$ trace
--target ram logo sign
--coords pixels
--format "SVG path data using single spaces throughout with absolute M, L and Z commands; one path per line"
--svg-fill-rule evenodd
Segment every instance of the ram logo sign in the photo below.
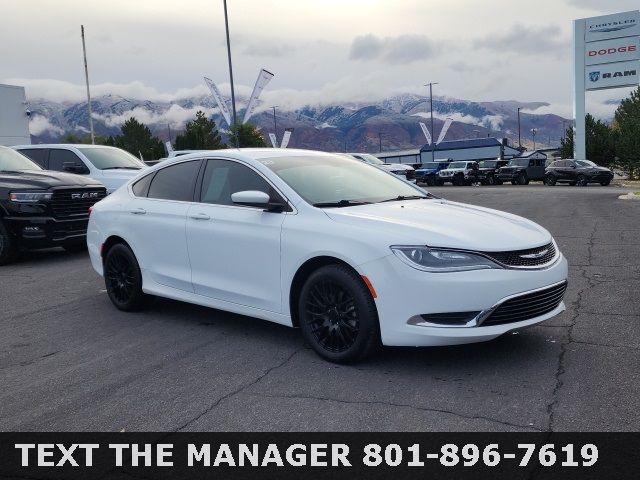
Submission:
M 594 90 L 618 87 L 633 86 L 637 86 L 640 80 L 638 74 L 638 69 L 640 66 L 640 62 L 635 61 L 629 62 L 621 62 L 604 65 L 599 65 L 597 70 L 592 68 L 587 68 L 586 73 L 586 84 L 587 90 Z

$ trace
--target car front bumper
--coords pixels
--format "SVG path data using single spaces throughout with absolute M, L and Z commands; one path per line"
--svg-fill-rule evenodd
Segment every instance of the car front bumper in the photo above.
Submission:
M 472 343 L 490 340 L 510 331 L 526 328 L 554 317 L 566 308 L 561 301 L 554 310 L 526 320 L 506 323 L 477 325 L 472 321 L 468 326 L 437 325 L 414 321 L 424 315 L 460 312 L 487 312 L 509 298 L 522 295 L 565 282 L 568 275 L 567 261 L 561 254 L 554 264 L 547 268 L 538 270 L 497 269 L 449 273 L 428 273 L 411 268 L 392 255 L 359 266 L 362 274 L 369 279 L 377 294 L 376 303 L 379 315 L 382 343 L 391 346 L 433 346 Z
M 86 239 L 86 235 L 88 222 L 88 218 L 76 219 L 68 219 L 62 220 L 49 217 L 7 217 L 5 218 L 13 235 L 17 239 L 19 247 L 30 249 L 47 248 L 57 246 L 61 246 L 74 243 L 84 243 Z

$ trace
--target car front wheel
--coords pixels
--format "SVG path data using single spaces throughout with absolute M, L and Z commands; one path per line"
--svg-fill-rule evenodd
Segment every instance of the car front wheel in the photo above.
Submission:
M 587 186 L 588 182 L 586 177 L 584 175 L 580 175 L 577 177 L 576 184 L 579 186 Z
M 329 361 L 337 363 L 347 363 L 362 359 L 374 352 L 380 345 L 379 323 L 375 303 L 369 290 L 359 275 L 347 266 L 335 264 L 322 267 L 311 274 L 303 286 L 298 301 L 299 321 L 303 336 L 317 354 Z
M 525 173 L 520 173 L 518 177 L 518 184 L 521 185 L 526 185 L 529 183 L 527 177 Z
M 544 183 L 549 186 L 553 186 L 556 185 L 557 181 L 557 180 L 554 175 L 549 175 L 545 178 L 545 182 Z
M 125 311 L 135 311 L 143 309 L 147 304 L 149 296 L 143 293 L 142 288 L 142 275 L 137 261 L 135 256 L 129 247 L 123 244 L 117 244 L 110 248 L 107 252 L 104 263 L 104 274 L 106 289 L 109 297 L 114 305 L 119 309 Z
M 609 185 L 611 181 L 609 180 L 604 181 L 600 182 L 601 186 L 607 186 Z

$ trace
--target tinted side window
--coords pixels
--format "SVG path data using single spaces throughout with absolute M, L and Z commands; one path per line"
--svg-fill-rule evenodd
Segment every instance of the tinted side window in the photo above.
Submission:
M 19 150 L 20 153 L 28 157 L 35 162 L 41 167 L 46 168 L 45 162 L 46 158 L 47 149 L 41 148 L 39 149 L 23 149 Z
M 180 201 L 193 201 L 193 195 L 195 182 L 199 169 L 201 161 L 197 160 L 182 163 L 164 168 L 158 171 L 151 182 L 148 193 L 148 198 L 153 198 Z
M 155 173 L 146 176 L 139 180 L 133 185 L 132 190 L 135 196 L 142 197 L 146 197 L 152 180 L 155 174 Z
M 64 171 L 64 163 L 72 163 L 81 167 L 85 166 L 81 159 L 73 152 L 68 150 L 56 149 L 50 149 L 48 169 L 56 171 Z
M 237 162 L 225 160 L 208 160 L 202 183 L 201 198 L 202 203 L 225 205 L 233 205 L 231 195 L 238 192 L 251 190 L 265 192 L 273 199 L 279 197 L 270 185 L 258 174 L 248 167 Z

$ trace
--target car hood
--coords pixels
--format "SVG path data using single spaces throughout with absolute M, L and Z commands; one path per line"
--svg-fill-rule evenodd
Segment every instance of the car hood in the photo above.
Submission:
M 463 168 L 450 168 L 441 170 L 439 171 L 443 172 L 463 172 L 466 170 Z
M 402 164 L 385 164 L 380 166 L 386 170 L 392 170 L 396 171 L 403 170 L 414 170 L 414 168 L 408 165 Z
M 44 171 L 34 171 L 14 173 L 10 172 L 0 172 L 0 185 L 6 188 L 13 189 L 31 189 L 46 190 L 50 188 L 61 187 L 81 187 L 92 186 L 101 187 L 102 185 L 94 179 L 84 176 L 67 173 L 42 170 Z
M 464 204 L 437 199 L 384 203 L 325 210 L 326 214 L 334 221 L 372 230 L 383 235 L 385 240 L 395 244 L 399 243 L 487 251 L 504 251 L 534 248 L 550 243 L 552 237 L 548 231 L 531 221 L 505 212 Z

